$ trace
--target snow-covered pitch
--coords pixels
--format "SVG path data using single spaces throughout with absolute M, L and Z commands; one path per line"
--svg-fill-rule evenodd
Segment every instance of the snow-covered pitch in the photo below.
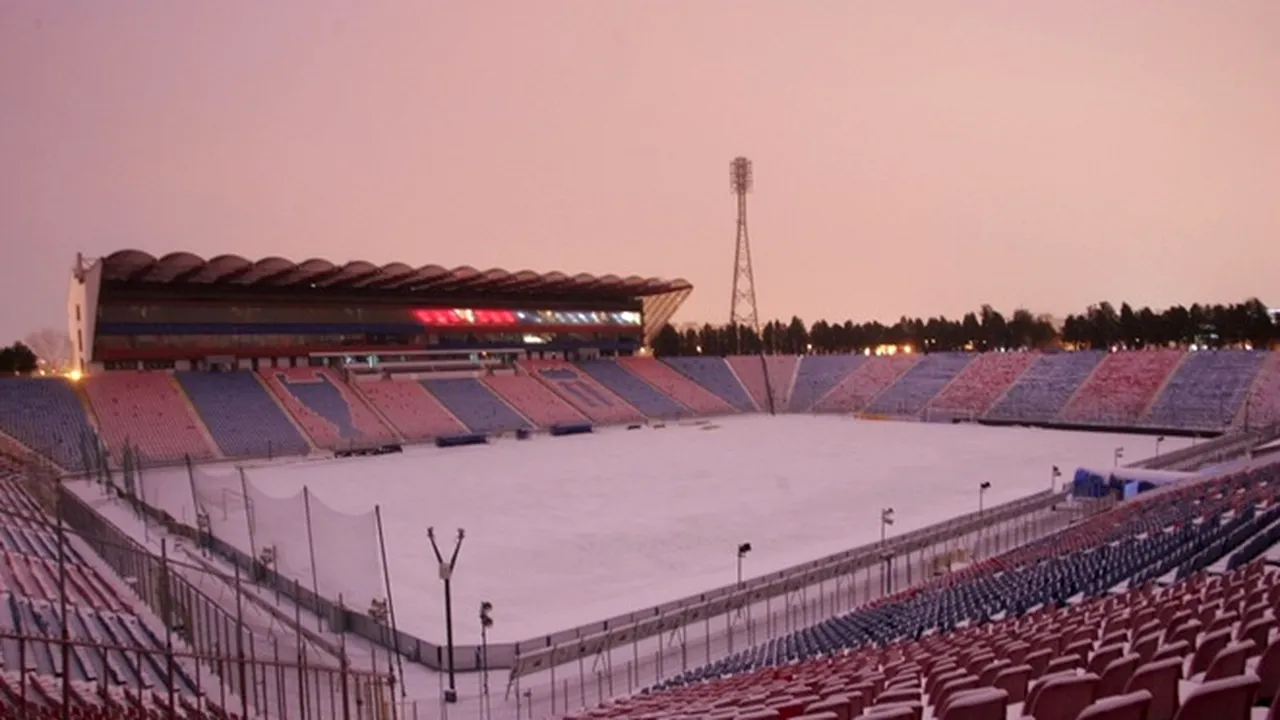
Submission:
M 491 642 L 524 640 L 647 607 L 735 582 L 738 544 L 752 543 L 743 569 L 749 578 L 877 540 L 881 508 L 895 508 L 894 533 L 917 529 L 978 508 L 980 482 L 992 483 L 983 500 L 989 507 L 1049 488 L 1054 464 L 1068 481 L 1077 466 L 1111 467 L 1118 446 L 1133 460 L 1156 452 L 1154 437 L 963 425 L 865 421 L 832 416 L 756 415 L 638 430 L 608 429 L 589 435 L 499 441 L 489 445 L 446 449 L 414 448 L 397 455 L 247 466 L 250 493 L 285 498 L 307 489 L 314 505 L 365 517 L 376 505 L 381 508 L 398 627 L 430 642 L 444 642 L 443 587 L 425 530 L 432 525 L 447 557 L 457 528 L 467 531 L 453 579 L 455 634 L 459 639 L 479 637 L 478 606 L 483 599 L 495 604 Z M 377 571 L 376 539 L 365 536 L 366 522 L 339 522 L 329 527 L 324 514 L 312 518 L 321 574 L 368 577 Z M 146 477 L 147 499 L 183 519 L 195 517 L 185 470 L 175 470 L 172 479 Z M 272 540 L 295 556 L 307 552 L 305 523 L 272 527 Z M 1162 449 L 1170 452 L 1191 442 L 1169 437 Z

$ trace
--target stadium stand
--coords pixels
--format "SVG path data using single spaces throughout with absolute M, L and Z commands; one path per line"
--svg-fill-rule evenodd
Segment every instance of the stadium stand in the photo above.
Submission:
M 815 403 L 813 410 L 819 412 L 849 413 L 862 411 L 881 393 L 891 386 L 920 360 L 918 355 L 896 355 L 870 358 Z
M 197 461 L 216 459 L 217 453 L 194 408 L 182 392 L 171 374 L 160 372 L 121 371 L 94 375 L 83 379 L 82 386 L 97 419 L 100 435 L 115 462 L 121 462 L 127 446 L 139 455 L 141 460 L 157 463 L 180 461 L 187 457 Z
M 980 354 L 949 384 L 929 402 L 928 409 L 949 413 L 964 413 L 979 417 L 988 412 L 1008 389 L 1039 359 L 1040 355 L 1028 352 L 990 352 Z
M 572 716 L 579 718 L 763 718 L 872 716 L 957 719 L 1115 717 L 1182 718 L 1245 717 L 1256 698 L 1269 703 L 1280 681 L 1280 644 L 1273 607 L 1280 601 L 1280 573 L 1236 550 L 1278 519 L 1280 466 L 1270 465 L 1142 496 L 1061 532 L 888 598 L 689 672 L 650 691 Z M 1136 704 L 1147 709 L 1147 715 L 1108 715 L 1108 708 Z M 1162 590 L 1150 582 L 1173 571 L 1180 581 Z M 1230 555 L 1226 573 L 1212 576 L 1204 569 Z
M 96 432 L 90 423 L 85 406 L 75 387 L 66 380 L 49 378 L 0 378 L 0 430 L 30 450 L 48 457 L 64 469 L 73 470 L 85 467 L 87 454 L 98 441 Z
M 198 372 L 177 372 L 175 376 L 223 454 L 230 457 L 257 457 L 308 454 L 311 448 L 282 408 L 260 381 L 256 373 L 248 371 L 218 373 Z
M 767 411 L 771 408 L 777 412 L 786 411 L 799 363 L 798 356 L 782 355 L 761 357 L 757 356 L 731 356 L 727 358 L 728 365 L 762 411 Z
M 631 357 L 618 359 L 618 364 L 644 381 L 698 415 L 719 415 L 732 413 L 736 410 L 717 395 L 689 379 L 666 364 L 650 358 Z
M 570 425 L 590 422 L 588 418 L 579 412 L 544 385 L 532 377 L 524 374 L 494 374 L 481 380 L 494 392 L 534 424 L 544 429 L 562 425 Z
M 1241 424 L 1246 423 L 1250 426 L 1266 426 L 1280 422 L 1280 352 L 1270 352 L 1263 363 L 1251 387 L 1247 403 L 1242 412 L 1243 417 L 1238 419 Z
M 637 422 L 645 419 L 639 410 L 629 405 L 625 401 L 570 363 L 556 360 L 530 360 L 521 362 L 521 368 L 545 384 L 572 405 L 595 422 L 604 424 Z
M 614 360 L 591 360 L 578 363 L 578 368 L 604 387 L 627 402 L 646 416 L 653 419 L 672 419 L 690 416 L 690 410 L 635 375 L 628 372 Z
M 1059 419 L 1065 422 L 1114 425 L 1132 425 L 1142 418 L 1153 400 L 1186 355 L 1180 350 L 1160 350 L 1109 353 L 1072 398 L 1060 414 Z
M 317 447 L 333 449 L 395 441 L 395 436 L 348 385 L 326 368 L 294 368 L 264 369 L 259 372 L 265 382 Z
M 373 408 L 389 421 L 401 436 L 409 440 L 423 440 L 469 432 L 464 425 L 417 381 L 408 380 L 380 379 L 372 381 L 359 382 L 353 385 Z
M 200 686 L 198 668 L 184 656 L 175 656 L 172 663 L 161 660 L 167 649 L 159 620 L 149 614 L 121 581 L 104 575 L 72 537 L 62 544 L 66 583 L 59 586 L 59 542 L 41 508 L 21 486 L 12 470 L 0 471 L 0 581 L 4 590 L 0 620 L 0 655 L 5 671 L 0 680 L 0 712 L 5 717 L 42 718 L 70 717 L 81 718 L 161 717 L 147 712 L 165 709 L 170 686 L 180 699 L 175 705 L 185 718 L 232 717 L 210 703 L 204 692 L 217 689 Z M 66 627 L 71 646 L 67 668 L 73 708 L 63 716 L 61 645 L 53 641 L 60 636 L 64 617 L 60 609 L 66 600 Z M 179 639 L 174 640 L 176 650 L 186 650 Z
M 813 405 L 868 359 L 863 356 L 855 355 L 805 355 L 800 360 L 788 404 L 789 412 L 809 412 Z
M 1048 422 L 1053 420 L 1103 359 L 1104 355 L 1101 351 L 1081 351 L 1043 355 L 1024 373 L 995 405 L 985 417 L 995 420 L 1030 422 Z
M 1264 358 L 1262 353 L 1250 351 L 1221 350 L 1191 352 L 1178 367 L 1152 406 L 1144 424 L 1165 428 L 1219 431 L 1231 425 L 1243 405 Z
M 532 428 L 532 424 L 476 378 L 423 379 L 422 384 L 446 408 L 473 432 L 483 434 L 494 434 Z
M 867 409 L 871 413 L 909 417 L 918 416 L 932 398 L 944 389 L 973 359 L 975 355 L 964 353 L 935 353 L 925 355 L 909 369 L 892 385 L 873 399 Z
M 662 361 L 677 371 L 715 394 L 722 400 L 740 412 L 756 412 L 760 409 L 725 358 L 696 356 L 667 358 Z M 763 387 L 763 370 L 759 370 L 759 363 L 757 358 L 757 368 L 761 375 L 761 384 Z

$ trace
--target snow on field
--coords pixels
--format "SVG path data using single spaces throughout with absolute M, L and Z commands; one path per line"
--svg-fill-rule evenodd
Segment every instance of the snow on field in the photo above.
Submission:
M 247 467 L 250 493 L 288 499 L 307 487 L 314 505 L 364 517 L 341 519 L 327 512 L 312 512 L 322 590 L 333 587 L 334 576 L 358 577 L 361 588 L 376 580 L 377 550 L 366 520 L 375 505 L 381 507 L 398 625 L 432 643 L 444 641 L 442 584 L 425 530 L 433 525 L 447 556 L 457 528 L 467 530 L 453 583 L 456 637 L 478 637 L 477 607 L 483 599 L 495 604 L 492 642 L 521 640 L 648 607 L 735 581 L 737 544 L 753 544 L 744 569 L 748 576 L 763 574 L 878 539 L 880 508 L 895 508 L 894 532 L 910 531 L 978 508 L 978 484 L 989 481 L 988 507 L 1048 488 L 1053 464 L 1069 479 L 1077 466 L 1110 467 L 1118 446 L 1130 461 L 1155 454 L 1154 438 L 1020 428 L 863 421 L 827 416 L 748 416 L 717 421 L 712 428 L 686 425 L 558 438 L 545 437 L 452 449 L 418 448 L 399 455 Z M 173 479 L 146 477 L 147 499 L 181 518 L 194 517 L 186 471 L 175 471 Z M 306 553 L 306 532 L 295 497 L 292 528 L 277 507 L 270 540 L 294 558 Z M 199 470 L 200 477 L 218 477 L 229 506 L 240 498 L 238 473 L 231 468 Z M 1191 442 L 1169 437 L 1162 449 L 1170 452 Z M 219 523 L 244 524 L 233 508 Z M 229 539 L 247 549 L 246 532 Z

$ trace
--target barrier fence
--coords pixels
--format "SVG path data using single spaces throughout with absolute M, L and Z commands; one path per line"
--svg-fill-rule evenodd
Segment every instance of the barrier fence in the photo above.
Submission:
M 224 717 L 226 712 L 245 717 L 317 720 L 392 720 L 398 708 L 383 675 L 315 664 L 287 662 L 277 658 L 236 657 L 123 646 L 0 631 L 0 639 L 16 671 L 0 677 L 7 700 L 27 717 L 45 711 L 92 709 L 159 712 L 171 717 Z M 221 681 L 227 677 L 239 679 L 233 686 Z M 163 682 L 157 685 L 148 676 L 153 672 Z

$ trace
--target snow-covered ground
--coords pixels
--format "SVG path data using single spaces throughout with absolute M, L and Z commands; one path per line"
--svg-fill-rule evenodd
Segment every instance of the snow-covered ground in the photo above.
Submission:
M 245 466 L 245 484 L 234 467 L 199 469 L 197 494 L 211 511 L 215 532 L 249 549 L 242 488 L 247 486 L 257 518 L 256 548 L 274 543 L 310 585 L 305 517 L 300 493 L 307 488 L 321 590 L 342 591 L 349 598 L 377 592 L 379 556 L 370 513 L 380 507 L 399 627 L 430 642 L 444 642 L 443 601 L 437 565 L 425 530 L 433 526 L 447 556 L 457 528 L 467 530 L 453 583 L 457 637 L 478 636 L 477 608 L 483 599 L 495 604 L 492 642 L 522 640 L 662 603 L 734 581 L 738 543 L 753 544 L 744 569 L 748 576 L 763 574 L 878 539 L 880 508 L 895 508 L 894 532 L 913 530 L 977 508 L 979 483 L 991 482 L 984 501 L 991 506 L 1048 488 L 1053 464 L 1069 479 L 1077 466 L 1110 467 L 1118 446 L 1129 461 L 1155 454 L 1154 438 L 1034 429 L 864 421 L 834 416 L 737 416 L 701 426 L 680 425 L 559 438 L 546 437 L 451 449 L 417 448 L 400 455 Z M 149 502 L 193 523 L 193 493 L 185 469 L 147 474 L 142 485 Z M 1192 441 L 1169 437 L 1161 447 L 1167 453 Z

